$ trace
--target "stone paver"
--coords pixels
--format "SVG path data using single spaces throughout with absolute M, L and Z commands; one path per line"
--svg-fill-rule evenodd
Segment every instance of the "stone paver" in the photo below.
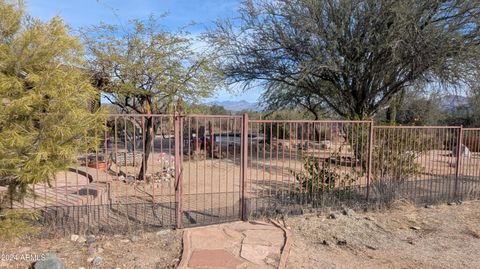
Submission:
M 286 241 L 284 230 L 272 224 L 260 222 L 235 222 L 231 223 L 198 228 L 186 229 L 184 233 L 184 250 L 181 262 L 179 268 L 189 269 L 224 268 L 238 269 L 257 268 L 278 268 L 281 259 L 282 251 Z
M 280 256 L 280 249 L 276 247 L 267 246 L 259 245 L 243 244 L 242 247 L 241 253 L 241 257 L 249 261 L 260 265 L 266 263 L 269 256 Z
M 206 268 L 204 267 L 213 268 L 217 268 L 234 269 L 238 266 L 244 262 L 238 258 L 231 253 L 225 250 L 203 250 L 194 250 L 189 260 L 188 264 L 189 268 Z

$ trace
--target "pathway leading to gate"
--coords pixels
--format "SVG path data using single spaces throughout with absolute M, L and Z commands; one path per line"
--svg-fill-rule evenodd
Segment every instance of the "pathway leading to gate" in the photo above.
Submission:
M 182 259 L 178 268 L 182 269 L 229 268 L 233 269 L 248 268 L 285 268 L 286 261 L 289 252 L 291 239 L 290 232 L 278 223 L 273 221 L 272 223 L 258 222 L 236 222 L 205 227 L 185 229 L 183 239 L 184 251 L 183 249 Z

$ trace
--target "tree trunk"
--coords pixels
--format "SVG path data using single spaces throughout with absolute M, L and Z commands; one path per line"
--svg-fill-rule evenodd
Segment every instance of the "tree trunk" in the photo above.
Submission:
M 387 109 L 386 114 L 386 121 L 390 124 L 394 124 L 396 121 L 396 117 L 397 105 L 396 103 L 392 103 Z
M 150 116 L 145 118 L 146 120 L 146 125 L 142 131 L 145 135 L 145 139 L 143 147 L 144 147 L 144 153 L 142 163 L 142 165 L 137 179 L 139 180 L 143 180 L 146 178 L 146 174 L 148 167 L 148 162 L 149 156 L 154 145 L 154 141 L 156 130 L 153 117 L 151 116 Z

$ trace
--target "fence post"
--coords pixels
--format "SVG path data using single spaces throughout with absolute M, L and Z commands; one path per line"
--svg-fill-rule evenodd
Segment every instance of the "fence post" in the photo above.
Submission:
M 248 164 L 248 114 L 244 113 L 242 119 L 242 126 L 241 135 L 242 139 L 241 144 L 241 181 L 240 185 L 241 191 L 240 197 L 241 196 L 240 203 L 241 201 L 241 218 L 244 222 L 248 220 L 248 214 L 246 206 L 246 183 Z
M 373 157 L 372 159 L 373 154 L 374 140 L 374 124 L 373 119 L 370 123 L 369 130 L 369 136 L 368 151 L 368 155 L 367 160 L 368 158 L 367 171 L 367 188 L 366 197 L 367 203 L 369 202 L 370 184 L 372 173 L 372 163 Z
M 179 229 L 183 228 L 183 220 L 182 197 L 182 184 L 183 180 L 182 171 L 182 161 L 183 157 L 182 146 L 183 139 L 182 132 L 182 127 L 183 127 L 181 115 L 177 112 L 175 112 L 174 119 L 174 134 L 175 156 L 175 199 L 176 221 L 176 228 Z
M 455 177 L 454 196 L 454 200 L 457 196 L 458 184 L 459 177 L 459 173 L 461 161 L 462 148 L 463 140 L 463 126 L 460 126 L 459 131 L 459 136 L 457 140 L 456 154 L 456 158 Z

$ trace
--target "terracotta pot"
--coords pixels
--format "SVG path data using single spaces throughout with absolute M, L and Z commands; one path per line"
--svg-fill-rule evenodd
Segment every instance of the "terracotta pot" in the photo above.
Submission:
M 97 169 L 102 171 L 106 171 L 107 169 L 107 163 L 103 161 L 99 161 L 97 162 L 91 162 L 87 163 L 87 165 L 88 167 Z

